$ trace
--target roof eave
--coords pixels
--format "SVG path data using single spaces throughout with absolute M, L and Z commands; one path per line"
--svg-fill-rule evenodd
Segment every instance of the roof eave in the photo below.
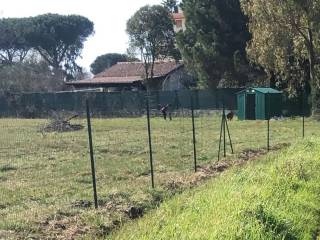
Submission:
M 264 94 L 268 93 L 277 94 L 281 94 L 284 92 L 282 91 L 281 91 L 274 89 L 273 90 L 278 92 L 264 92 L 258 89 L 263 89 L 261 88 L 250 87 L 248 88 L 247 88 L 236 93 L 237 95 L 247 91 L 248 90 L 250 90 L 251 89 L 256 91 L 257 92 Z M 272 89 L 270 88 L 264 88 L 267 89 Z

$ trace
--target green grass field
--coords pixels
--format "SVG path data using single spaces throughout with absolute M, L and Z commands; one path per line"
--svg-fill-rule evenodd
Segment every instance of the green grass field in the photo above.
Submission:
M 42 134 L 39 130 L 39 126 L 44 125 L 47 120 L 1 119 L 0 124 L 0 239 L 25 239 L 26 237 L 71 239 L 75 237 L 102 238 L 131 218 L 127 211 L 133 205 L 145 210 L 152 208 L 173 192 L 167 187 L 172 182 L 192 174 L 193 170 L 193 155 L 191 121 L 190 117 L 178 117 L 169 122 L 159 118 L 151 118 L 154 159 L 156 190 L 150 188 L 148 140 L 145 116 L 140 118 L 114 119 L 93 119 L 93 136 L 97 175 L 97 185 L 100 209 L 96 211 L 89 205 L 92 201 L 92 189 L 90 165 L 88 150 L 87 129 L 75 132 Z M 244 149 L 257 149 L 266 147 L 266 121 L 241 121 L 233 120 L 229 125 L 236 155 L 230 155 L 229 145 L 227 159 L 235 159 Z M 217 161 L 217 155 L 220 125 L 220 118 L 214 114 L 196 117 L 198 162 L 200 166 Z M 291 143 L 302 137 L 301 118 L 271 122 L 271 145 L 282 143 Z M 318 135 L 320 131 L 317 123 L 307 118 L 306 125 L 306 136 Z M 86 124 L 86 120 L 77 120 L 76 123 Z
M 203 239 L 285 239 L 291 240 L 296 239 L 320 239 L 320 207 L 319 203 L 320 185 L 320 142 L 318 138 L 310 138 L 295 144 L 283 151 L 271 154 L 257 161 L 251 162 L 243 167 L 236 167 L 223 173 L 217 178 L 209 181 L 201 187 L 188 191 L 166 202 L 158 209 L 150 212 L 142 219 L 127 225 L 118 232 L 108 238 L 113 239 L 151 240 L 182 239 L 188 240 Z

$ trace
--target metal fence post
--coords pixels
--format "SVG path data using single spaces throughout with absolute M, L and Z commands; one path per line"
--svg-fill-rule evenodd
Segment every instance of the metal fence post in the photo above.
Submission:
M 302 96 L 302 136 L 304 139 L 305 135 L 305 110 L 304 105 L 305 105 L 304 101 L 305 93 L 304 95 L 304 91 L 303 89 Z
M 222 139 L 222 134 L 223 136 L 223 147 L 224 157 L 226 157 L 226 130 L 227 128 L 228 139 L 229 137 L 229 142 L 232 154 L 234 154 L 233 146 L 231 138 L 229 129 L 225 112 L 225 107 L 223 103 L 222 117 L 221 120 L 220 134 L 219 139 L 218 159 L 219 162 L 220 158 L 220 155 Z
M 268 112 L 267 121 L 267 150 L 270 151 L 270 100 L 269 93 L 266 94 L 267 100 L 268 111 L 267 114 Z
M 232 142 L 230 133 L 228 125 L 228 122 L 226 118 L 225 122 L 227 130 L 229 141 L 229 142 L 231 149 L 232 154 L 234 154 L 234 151 Z
M 197 163 L 196 146 L 196 136 L 195 127 L 194 110 L 194 104 L 193 95 L 191 95 L 191 107 L 192 123 L 193 140 L 193 151 L 194 155 L 193 153 L 194 159 L 194 169 L 196 173 L 197 171 Z
M 147 95 L 146 99 L 147 117 L 147 122 L 148 134 L 149 152 L 150 167 L 151 173 L 151 180 L 152 188 L 156 187 L 155 186 L 154 181 L 154 177 L 153 160 L 152 144 L 151 131 L 150 116 L 149 95 Z
M 270 119 L 268 119 L 267 124 L 267 149 L 269 152 L 270 148 Z
M 224 144 L 223 142 L 224 146 L 224 157 L 226 157 L 226 122 L 225 124 L 226 120 L 225 109 L 224 103 L 223 106 L 223 121 L 222 119 L 223 125 L 223 138 Z
M 219 141 L 218 156 L 218 161 L 220 161 L 220 157 L 221 145 L 222 138 L 223 128 L 223 117 L 221 120 L 220 132 Z
M 303 124 L 302 129 L 302 136 L 304 139 L 305 135 L 305 117 L 303 114 L 303 121 L 302 126 Z
M 89 147 L 90 153 L 91 167 L 92 175 L 93 191 L 94 203 L 96 210 L 98 207 L 98 201 L 96 185 L 96 179 L 95 168 L 94 153 L 93 148 L 92 133 L 91 124 L 90 109 L 89 102 L 90 101 L 86 100 L 86 109 L 87 119 L 88 133 Z

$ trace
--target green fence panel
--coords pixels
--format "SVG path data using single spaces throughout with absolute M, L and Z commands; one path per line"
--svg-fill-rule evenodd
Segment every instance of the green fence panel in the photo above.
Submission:
M 137 92 L 116 92 L 112 93 L 100 92 L 74 92 L 52 93 L 27 93 L 23 94 L 9 93 L 0 95 L 0 116 L 12 116 L 33 118 L 48 114 L 52 111 L 62 111 L 83 112 L 85 100 L 89 98 L 92 103 L 92 110 L 94 114 L 108 116 L 130 114 L 137 115 L 145 112 L 146 96 L 149 95 L 150 108 L 154 110 L 159 109 L 159 105 L 170 104 L 172 109 L 185 108 L 190 108 L 191 95 L 193 95 L 194 101 L 194 108 L 206 110 L 211 109 L 221 109 L 224 103 L 226 110 L 238 110 L 236 93 L 243 89 L 235 88 L 228 89 L 206 90 L 190 90 L 174 91 L 152 92 L 148 93 L 143 91 Z M 306 96 L 303 101 L 305 106 L 302 108 L 302 98 L 289 99 L 287 96 L 283 95 L 283 107 L 282 113 L 284 116 L 288 115 L 301 115 L 303 111 L 306 115 L 310 113 L 310 108 Z

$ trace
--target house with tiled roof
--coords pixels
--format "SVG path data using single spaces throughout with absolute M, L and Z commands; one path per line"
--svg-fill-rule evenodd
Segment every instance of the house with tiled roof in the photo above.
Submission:
M 177 90 L 188 89 L 196 84 L 192 78 L 185 70 L 183 63 L 172 61 L 157 61 L 154 66 L 154 76 L 152 80 L 150 79 L 146 81 L 144 64 L 141 62 L 120 62 L 107 69 L 90 79 L 68 82 L 65 84 L 72 86 L 76 89 L 83 89 L 102 88 L 106 91 L 140 90 L 144 90 L 148 89 L 152 91 L 171 90 Z
M 180 7 L 178 7 L 174 10 L 176 11 L 172 13 L 172 15 L 174 22 L 174 30 L 175 32 L 184 31 L 186 30 L 186 20 L 183 12 Z

